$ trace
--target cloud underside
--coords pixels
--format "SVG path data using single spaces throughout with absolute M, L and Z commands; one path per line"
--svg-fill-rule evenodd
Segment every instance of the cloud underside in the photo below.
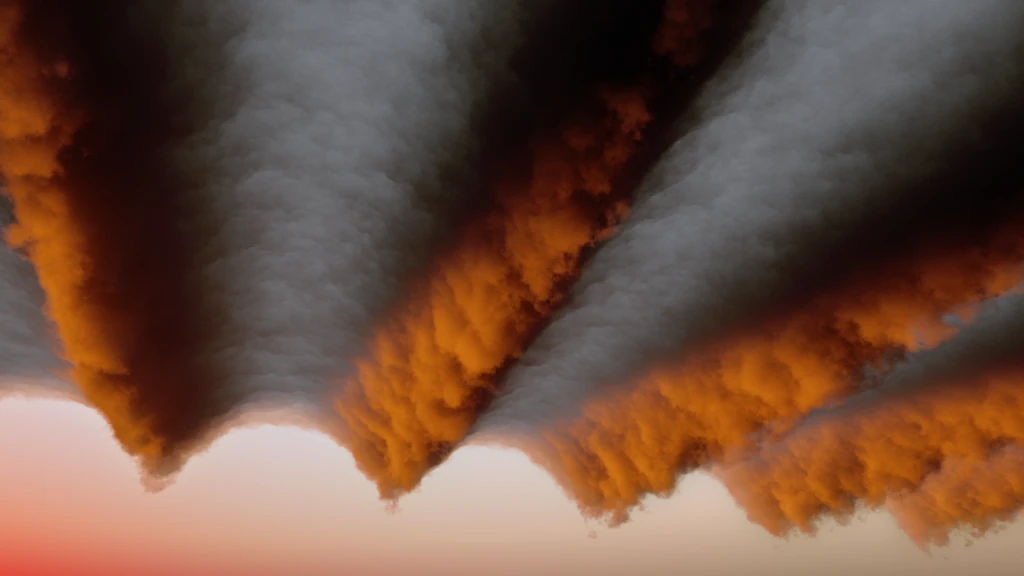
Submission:
M 1014 519 L 1024 504 L 1024 381 L 1019 335 L 1024 331 L 1024 167 L 1024 114 L 1018 104 L 1024 83 L 1024 5 L 1013 0 L 799 1 L 708 0 L 451 2 L 341 3 L 317 0 L 296 7 L 269 0 L 139 3 L 12 0 L 0 8 L 0 180 L 7 245 L 0 252 L 0 394 L 42 394 L 74 399 L 98 408 L 150 481 L 163 483 L 224 430 L 257 419 L 318 427 L 349 449 L 384 498 L 400 498 L 463 443 L 503 443 L 523 450 L 555 477 L 584 514 L 621 524 L 649 496 L 669 496 L 684 473 L 706 468 L 721 478 L 753 522 L 782 537 L 867 508 L 885 508 L 921 546 L 945 544 L 956 530 L 978 537 Z

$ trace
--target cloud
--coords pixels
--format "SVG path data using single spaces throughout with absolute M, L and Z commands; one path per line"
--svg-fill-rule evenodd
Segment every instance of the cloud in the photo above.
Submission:
M 489 204 L 467 218 L 424 276 L 414 281 L 401 305 L 378 325 L 370 344 L 370 354 L 359 361 L 357 377 L 347 382 L 335 405 L 352 433 L 346 440 L 362 470 L 376 482 L 383 497 L 395 497 L 414 488 L 429 469 L 444 460 L 453 445 L 461 440 L 491 397 L 498 373 L 519 355 L 542 323 L 557 308 L 591 248 L 613 232 L 628 210 L 629 188 L 621 183 L 641 153 L 643 141 L 659 118 L 665 99 L 677 93 L 682 70 L 671 70 L 672 63 L 688 66 L 701 59 L 713 20 L 712 5 L 704 0 L 671 3 L 665 19 L 659 2 L 583 4 L 562 15 L 577 32 L 555 43 L 556 53 L 575 55 L 560 61 L 539 60 L 523 73 L 524 89 L 535 99 L 517 119 L 527 127 L 518 146 L 505 144 L 505 155 L 485 183 Z
M 183 307 L 177 240 L 168 233 L 173 205 L 169 178 L 159 151 L 172 129 L 171 111 L 159 90 L 165 63 L 159 45 L 159 25 L 140 36 L 128 19 L 153 16 L 141 9 L 123 11 L 109 2 L 88 6 L 57 1 L 5 3 L 1 15 L 0 53 L 5 62 L 4 96 L 0 103 L 1 165 L 6 190 L 13 204 L 14 222 L 6 229 L 7 242 L 27 255 L 46 294 L 45 310 L 53 321 L 73 378 L 86 398 L 104 413 L 124 447 L 151 465 L 173 444 L 191 415 L 182 416 L 182 404 L 195 403 L 203 393 L 188 376 L 181 358 L 193 334 Z
M 583 417 L 543 429 L 544 444 L 533 449 L 548 453 L 542 460 L 588 515 L 605 516 L 621 522 L 646 494 L 672 494 L 679 475 L 716 462 L 727 461 L 757 448 L 758 438 L 778 436 L 809 413 L 858 392 L 865 370 L 884 373 L 909 352 L 932 347 L 954 336 L 958 330 L 945 319 L 951 312 L 969 319 L 981 301 L 999 296 L 1024 282 L 1024 239 L 1014 232 L 1020 221 L 1015 219 L 1006 234 L 995 233 L 983 246 L 936 252 L 928 247 L 858 272 L 838 288 L 813 295 L 795 308 L 734 331 L 719 340 L 686 350 L 679 360 L 656 366 L 617 393 L 593 399 L 582 406 Z
M 1020 416 L 1024 389 L 1018 348 L 1013 358 L 967 375 L 957 374 L 889 394 L 877 394 L 827 415 L 818 415 L 783 439 L 762 448 L 756 456 L 725 467 L 717 472 L 751 519 L 780 537 L 796 530 L 813 533 L 822 519 L 829 517 L 845 519 L 863 507 L 878 508 L 888 503 L 905 530 L 921 544 L 945 544 L 952 529 L 971 527 L 977 535 L 1016 515 L 1024 504 L 1024 493 L 1020 490 L 1019 450 L 1024 440 L 1024 423 Z
M 574 417 L 585 399 L 611 383 L 627 383 L 646 368 L 780 306 L 780 300 L 799 300 L 808 290 L 837 277 L 842 267 L 886 250 L 876 237 L 912 237 L 915 207 L 926 206 L 931 196 L 941 199 L 936 219 L 949 218 L 966 194 L 965 185 L 982 172 L 968 170 L 972 161 L 986 159 L 993 139 L 1006 144 L 1005 126 L 1019 126 L 1015 102 L 1023 79 L 1019 63 L 1024 44 L 1014 30 L 1024 13 L 1014 2 L 991 1 L 968 6 L 958 2 L 813 2 L 771 2 L 759 15 L 754 30 L 679 126 L 679 139 L 643 183 L 629 223 L 594 256 L 564 307 L 507 376 L 503 394 L 476 428 L 483 437 L 528 433 L 545 423 Z
M 16 0 L 0 5 L 0 185 L 10 204 L 0 273 L 0 393 L 52 394 L 89 403 L 101 412 L 155 487 L 171 479 L 189 457 L 232 427 L 265 422 L 318 428 L 348 447 L 385 499 L 411 491 L 462 442 L 497 442 L 520 448 L 554 475 L 586 514 L 620 521 L 648 495 L 668 495 L 684 472 L 712 466 L 753 519 L 778 535 L 814 530 L 822 520 L 886 505 L 916 542 L 944 544 L 958 528 L 980 535 L 1015 517 L 1024 502 L 1021 473 L 1023 380 L 1018 345 L 1023 319 L 1024 115 L 1017 103 L 1024 84 L 1024 7 L 1012 0 L 800 1 L 534 2 L 414 0 L 392 4 L 314 0 L 295 5 L 268 0 L 142 3 Z
M 931 544 L 947 545 L 952 531 L 967 529 L 969 537 L 978 538 L 1005 525 L 1018 517 L 1024 506 L 1024 454 L 1019 446 L 995 449 L 984 461 L 969 459 L 955 459 L 944 462 L 940 470 L 928 476 L 914 492 L 889 497 L 888 508 L 896 517 L 902 529 L 924 548 Z
M 115 2 L 81 3 L 56 1 L 11 4 L 4 14 L 4 58 L 19 65 L 3 105 L 4 158 L 0 164 L 18 221 L 8 236 L 34 263 L 75 381 L 111 423 L 121 443 L 156 477 L 172 474 L 227 421 L 237 420 L 250 404 L 300 404 L 300 412 L 321 404 L 329 377 L 347 373 L 372 317 L 390 301 L 402 276 L 418 266 L 445 231 L 444 222 L 473 190 L 479 137 L 488 129 L 487 101 L 508 84 L 507 62 L 528 16 L 527 3 L 468 3 L 455 13 L 443 2 L 428 0 L 395 4 L 312 2 L 288 7 L 277 2 L 165 3 L 124 7 Z
M 986 304 L 972 324 L 963 328 L 953 340 L 909 357 L 865 391 L 840 405 L 816 411 L 785 437 L 762 446 L 757 453 L 716 470 L 751 519 L 779 536 L 798 530 L 813 533 L 822 519 L 831 516 L 845 519 L 862 507 L 876 508 L 886 505 L 910 536 L 921 545 L 946 544 L 952 531 L 966 527 L 976 537 L 1014 517 L 1024 505 L 1018 479 L 1022 424 L 1014 409 L 1024 388 L 1019 358 L 1021 333 L 1024 328 L 1024 296 L 1016 294 Z

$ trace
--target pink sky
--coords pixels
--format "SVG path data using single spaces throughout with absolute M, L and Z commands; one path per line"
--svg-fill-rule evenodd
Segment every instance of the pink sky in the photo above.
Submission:
M 630 523 L 616 530 L 585 523 L 549 477 L 517 452 L 480 447 L 463 448 L 424 482 L 421 490 L 402 501 L 398 514 L 389 515 L 369 482 L 360 475 L 347 452 L 322 435 L 297 429 L 267 426 L 233 431 L 188 465 L 176 483 L 158 495 L 144 492 L 131 460 L 120 451 L 103 419 L 87 407 L 55 400 L 11 398 L 0 400 L 0 575 L 103 575 L 107 576 L 161 574 L 302 576 L 339 575 L 551 575 L 804 574 L 1017 574 L 1024 554 L 1019 548 L 1024 532 L 1021 523 L 966 548 L 961 541 L 928 555 L 915 548 L 886 515 L 873 514 L 846 527 L 828 527 L 815 539 L 776 540 L 749 523 L 717 482 L 702 474 L 689 477 L 674 498 L 654 501 Z

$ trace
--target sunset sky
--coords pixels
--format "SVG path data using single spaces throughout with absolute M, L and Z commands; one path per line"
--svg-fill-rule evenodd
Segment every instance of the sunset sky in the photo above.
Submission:
M 70 402 L 19 398 L 0 400 L 0 461 L 4 462 L 0 485 L 0 549 L 5 576 L 12 565 L 53 566 L 50 572 L 27 571 L 22 574 L 136 574 L 371 575 L 582 574 L 703 575 L 764 574 L 768 575 L 867 574 L 952 575 L 970 573 L 998 576 L 1018 573 L 1024 525 L 1019 524 L 967 546 L 959 539 L 948 547 L 922 553 L 885 514 L 868 514 L 845 528 L 829 523 L 816 538 L 775 539 L 747 521 L 718 482 L 702 474 L 689 477 L 669 500 L 651 500 L 630 524 L 614 529 L 586 523 L 551 479 L 519 452 L 467 446 L 425 480 L 422 490 L 405 498 L 394 516 L 378 501 L 373 486 L 355 470 L 350 454 L 322 435 L 301 430 L 267 426 L 233 431 L 188 465 L 178 482 L 157 495 L 144 492 L 133 464 L 111 439 L 109 427 L 91 410 Z
M 1001 0 L 0 0 L 0 576 L 661 575 L 1006 575 L 1021 573 L 1024 488 L 1024 1 Z

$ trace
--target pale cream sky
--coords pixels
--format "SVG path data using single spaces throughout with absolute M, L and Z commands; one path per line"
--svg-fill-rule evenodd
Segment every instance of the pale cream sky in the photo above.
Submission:
M 690 476 L 671 500 L 654 500 L 628 524 L 615 530 L 585 522 L 551 479 L 520 453 L 481 447 L 464 448 L 425 480 L 421 489 L 403 500 L 397 514 L 389 515 L 370 484 L 355 469 L 350 455 L 323 435 L 291 428 L 265 426 L 231 432 L 188 465 L 176 483 L 160 494 L 145 494 L 130 459 L 119 450 L 103 420 L 89 408 L 63 401 L 11 398 L 0 402 L 0 561 L 29 549 L 44 550 L 51 559 L 128 558 L 149 566 L 186 566 L 192 573 L 309 576 L 352 574 L 534 575 L 563 574 L 605 575 L 858 574 L 1000 576 L 1020 573 L 1024 524 L 1019 524 L 966 548 L 961 541 L 927 555 L 914 546 L 885 514 L 872 514 L 846 527 L 829 526 L 815 539 L 776 540 L 748 522 L 718 482 L 705 475 Z

